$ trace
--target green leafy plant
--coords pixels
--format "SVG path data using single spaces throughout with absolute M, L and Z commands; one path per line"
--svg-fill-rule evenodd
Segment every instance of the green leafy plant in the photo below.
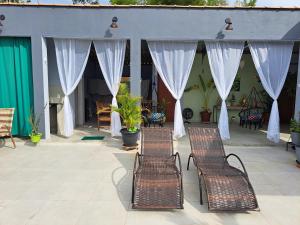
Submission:
M 93 4 L 94 5 L 99 4 L 99 1 L 97 0 L 73 0 L 73 4 Z
M 290 132 L 300 133 L 300 111 L 299 114 L 299 121 L 298 121 L 295 119 L 291 119 L 290 124 Z
M 40 134 L 39 130 L 39 126 L 41 118 L 42 113 L 41 112 L 38 116 L 35 114 L 33 109 L 31 109 L 31 112 L 29 117 L 29 121 L 31 128 L 31 135 L 36 135 Z
M 133 133 L 137 131 L 139 126 L 140 125 L 142 120 L 141 117 L 141 108 L 138 103 L 142 99 L 139 97 L 135 97 L 130 95 L 128 88 L 126 84 L 122 83 L 120 86 L 117 98 L 119 104 L 118 108 L 112 106 L 112 110 L 119 113 L 121 118 L 122 118 L 123 122 L 126 127 L 128 131 Z
M 110 0 L 111 5 L 112 4 L 129 5 L 127 4 L 142 5 L 203 5 L 214 6 L 227 5 L 227 1 L 225 0 Z
M 47 105 L 46 103 L 44 107 L 43 106 L 43 111 L 41 112 L 37 115 L 35 114 L 33 109 L 31 107 L 31 111 L 28 121 L 30 123 L 31 129 L 31 135 L 41 135 L 41 133 L 39 131 L 39 126 L 41 119 L 41 117 Z
M 201 96 L 202 94 L 203 104 L 203 108 L 202 106 L 203 111 L 210 111 L 209 106 L 209 104 L 212 93 L 215 89 L 216 88 L 214 83 L 213 79 L 209 79 L 208 81 L 205 81 L 201 74 L 199 74 L 199 84 L 196 84 L 192 86 L 185 89 L 185 92 L 188 92 L 192 90 L 200 90 Z

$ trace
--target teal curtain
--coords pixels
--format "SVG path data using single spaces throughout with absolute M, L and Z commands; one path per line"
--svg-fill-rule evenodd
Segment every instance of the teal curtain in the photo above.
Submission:
M 32 69 L 31 42 L 30 38 L 0 38 L 0 108 L 15 108 L 15 112 L 14 116 L 12 134 L 20 136 L 27 136 L 31 133 L 31 128 L 28 121 L 33 105 L 33 92 Z

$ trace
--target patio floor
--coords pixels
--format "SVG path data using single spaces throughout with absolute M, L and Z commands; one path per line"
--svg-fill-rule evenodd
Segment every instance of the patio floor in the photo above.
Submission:
M 295 166 L 295 153 L 291 151 L 287 152 L 282 144 L 270 146 L 243 146 L 225 145 L 226 153 L 237 153 L 244 162 L 257 195 L 261 212 L 235 213 L 216 213 L 208 212 L 206 203 L 202 207 L 199 203 L 199 191 L 196 170 L 186 171 L 187 158 L 190 150 L 187 136 L 174 143 L 175 150 L 180 153 L 183 165 L 184 192 L 185 196 L 184 210 L 148 211 L 132 210 L 130 205 L 132 172 L 135 151 L 128 152 L 121 150 L 121 141 L 107 137 L 102 141 L 89 141 L 85 142 L 74 139 L 75 143 L 68 141 L 63 142 L 58 138 L 51 141 L 44 141 L 35 147 L 23 141 L 19 141 L 15 150 L 0 146 L 0 225 L 115 225 L 132 225 L 136 224 L 149 225 L 157 224 L 200 225 L 212 225 L 225 224 L 232 225 L 265 224 L 274 225 L 299 224 L 300 218 L 300 169 Z M 244 142 L 249 141 L 248 136 L 243 136 Z

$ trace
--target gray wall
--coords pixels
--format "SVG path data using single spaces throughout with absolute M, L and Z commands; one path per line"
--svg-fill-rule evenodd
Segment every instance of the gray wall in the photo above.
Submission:
M 227 9 L 209 9 L 169 8 L 134 8 L 100 7 L 96 8 L 68 7 L 30 7 L 0 6 L 1 12 L 5 14 L 6 18 L 3 31 L 1 35 L 26 36 L 38 35 L 49 37 L 67 37 L 97 39 L 108 38 L 163 39 L 195 39 L 199 40 L 220 38 L 225 39 L 240 39 L 244 40 L 253 39 L 272 39 L 279 40 L 300 39 L 300 10 L 269 10 L 237 9 L 233 10 Z M 231 16 L 233 22 L 234 32 L 222 32 L 224 27 L 224 19 Z M 119 18 L 119 28 L 114 30 L 108 28 L 114 15 Z
M 40 112 L 49 99 L 48 86 L 48 63 L 52 67 L 52 62 L 47 62 L 47 44 L 45 38 L 50 37 L 80 38 L 89 39 L 102 39 L 106 38 L 115 39 L 130 39 L 130 52 L 131 90 L 133 94 L 140 95 L 141 53 L 141 39 L 174 40 L 205 40 L 209 39 L 240 40 L 300 40 L 300 10 L 252 9 L 246 9 L 192 8 L 181 8 L 125 7 L 88 7 L 84 8 L 80 7 L 31 6 L 9 6 L 4 4 L 0 6 L 0 12 L 6 16 L 3 26 L 1 36 L 26 36 L 32 38 L 33 74 L 35 89 L 35 111 Z M 46 138 L 50 137 L 49 120 L 49 107 L 45 108 L 41 129 L 44 133 Z M 224 31 L 224 21 L 227 16 L 232 18 L 234 31 Z M 113 16 L 117 16 L 119 20 L 119 29 L 110 29 L 111 20 Z

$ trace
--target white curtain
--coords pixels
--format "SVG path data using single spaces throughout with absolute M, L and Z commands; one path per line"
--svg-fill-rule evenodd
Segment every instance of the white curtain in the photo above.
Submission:
M 243 52 L 244 46 L 244 42 L 240 41 L 234 42 L 228 41 L 224 42 L 220 41 L 205 41 L 212 76 L 215 84 L 222 101 L 220 116 L 218 125 L 220 132 L 221 137 L 223 140 L 230 139 L 229 127 L 228 120 L 228 114 L 225 100 L 228 96 L 232 87 L 235 78 L 237 73 L 241 57 Z
M 74 106 L 71 104 L 69 96 L 70 96 L 77 86 L 81 79 L 87 62 L 88 56 L 90 51 L 91 41 L 85 40 L 61 39 L 54 39 L 56 55 L 58 69 L 61 86 L 65 96 L 64 99 L 64 135 L 68 137 L 72 135 L 74 127 L 75 119 Z
M 148 41 L 148 44 L 151 55 L 156 68 L 162 80 L 172 95 L 176 100 L 174 119 L 174 138 L 179 138 L 185 135 L 185 130 L 182 115 L 181 109 L 180 100 L 183 94 L 191 69 L 195 55 L 196 50 L 197 46 L 197 42 L 190 42 L 168 41 Z
M 110 91 L 113 96 L 112 102 L 112 106 L 118 107 L 117 101 L 116 97 L 118 92 L 121 80 L 122 74 L 125 55 L 126 45 L 126 40 L 103 40 L 99 41 L 94 41 L 94 45 L 96 50 L 98 60 L 105 80 L 108 87 Z M 121 124 L 119 113 L 115 112 L 111 112 L 111 132 L 112 136 L 120 136 Z
M 259 75 L 261 81 L 264 88 L 274 101 L 272 107 L 268 126 L 267 137 L 270 140 L 276 143 L 278 143 L 280 139 L 280 121 L 279 116 L 278 105 L 277 100 L 282 89 L 286 78 L 289 67 L 292 54 L 293 46 L 293 42 L 258 42 L 250 41 L 249 44 L 252 57 L 257 71 Z

